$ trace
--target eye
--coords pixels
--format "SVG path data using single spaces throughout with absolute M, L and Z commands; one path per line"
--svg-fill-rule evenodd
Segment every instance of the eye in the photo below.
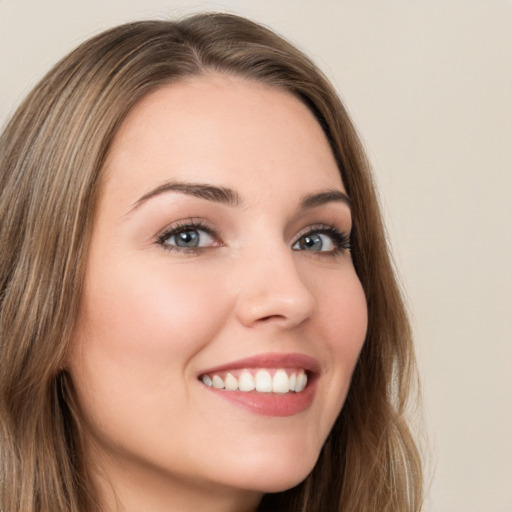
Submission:
M 158 237 L 158 243 L 168 250 L 174 250 L 184 252 L 197 252 L 202 249 L 221 245 L 211 229 L 199 223 L 190 223 L 185 225 L 178 225 L 171 228 Z
M 297 250 L 318 251 L 331 251 L 335 247 L 333 242 L 328 235 L 320 233 L 314 233 L 302 236 L 294 245 L 293 248 Z
M 299 251 L 323 252 L 333 254 L 340 252 L 342 250 L 350 250 L 350 236 L 345 233 L 341 232 L 335 228 L 330 226 L 317 227 L 319 228 L 312 227 L 304 234 L 299 237 L 297 241 L 293 244 L 292 249 Z

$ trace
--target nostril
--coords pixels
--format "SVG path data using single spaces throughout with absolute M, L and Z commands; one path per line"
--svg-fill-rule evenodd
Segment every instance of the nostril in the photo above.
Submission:
M 277 315 L 273 315 L 265 316 L 259 319 L 260 322 L 268 322 L 274 320 L 284 319 L 287 318 L 283 315 L 275 314 Z
M 260 322 L 261 321 L 265 322 L 275 318 L 277 318 L 280 316 L 278 315 L 271 315 L 269 316 L 265 316 L 267 317 L 260 318 Z

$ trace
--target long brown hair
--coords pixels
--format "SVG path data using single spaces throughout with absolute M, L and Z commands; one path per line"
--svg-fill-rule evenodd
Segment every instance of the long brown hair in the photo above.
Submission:
M 352 252 L 355 267 L 366 294 L 369 319 L 368 332 L 345 405 L 326 442 L 313 472 L 296 488 L 264 497 L 259 511 L 418 512 L 422 499 L 421 461 L 404 416 L 415 377 L 415 366 L 409 325 L 389 255 L 373 183 L 361 144 L 345 109 L 329 82 L 306 56 L 268 29 L 242 18 L 223 14 L 201 14 L 178 21 L 146 21 L 127 24 L 104 32 L 78 47 L 51 70 L 17 110 L 0 139 L 0 510 L 12 512 L 92 512 L 100 509 L 84 456 L 79 415 L 74 404 L 71 378 L 60 369 L 78 311 L 84 266 L 102 171 L 112 139 L 131 108 L 143 97 L 160 86 L 213 71 L 235 75 L 281 87 L 300 98 L 314 113 L 330 143 L 352 204 L 353 224 Z

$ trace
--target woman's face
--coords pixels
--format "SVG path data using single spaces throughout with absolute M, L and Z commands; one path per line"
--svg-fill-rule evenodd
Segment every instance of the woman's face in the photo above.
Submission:
M 296 98 L 280 89 L 238 78 L 213 75 L 166 86 L 148 96 L 133 109 L 117 135 L 108 158 L 89 251 L 81 307 L 67 362 L 83 415 L 88 447 L 121 498 L 136 510 L 160 510 L 155 502 L 150 509 L 131 494 L 166 493 L 177 504 L 181 495 L 222 497 L 228 502 L 235 494 L 257 502 L 261 493 L 284 490 L 300 482 L 313 468 L 325 439 L 341 409 L 366 332 L 367 316 L 365 298 L 348 250 L 351 214 L 346 193 L 326 137 L 310 111 Z

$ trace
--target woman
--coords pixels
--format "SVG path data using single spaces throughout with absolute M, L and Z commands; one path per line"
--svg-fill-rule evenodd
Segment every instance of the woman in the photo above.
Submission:
M 7 126 L 0 143 L 1 353 L 1 510 L 12 511 L 75 511 L 190 510 L 231 511 L 420 510 L 421 470 L 418 454 L 404 417 L 414 369 L 409 327 L 389 258 L 375 194 L 362 149 L 346 111 L 328 82 L 304 55 L 269 30 L 236 16 L 209 13 L 174 22 L 148 21 L 118 27 L 89 40 L 58 64 L 29 95 Z

